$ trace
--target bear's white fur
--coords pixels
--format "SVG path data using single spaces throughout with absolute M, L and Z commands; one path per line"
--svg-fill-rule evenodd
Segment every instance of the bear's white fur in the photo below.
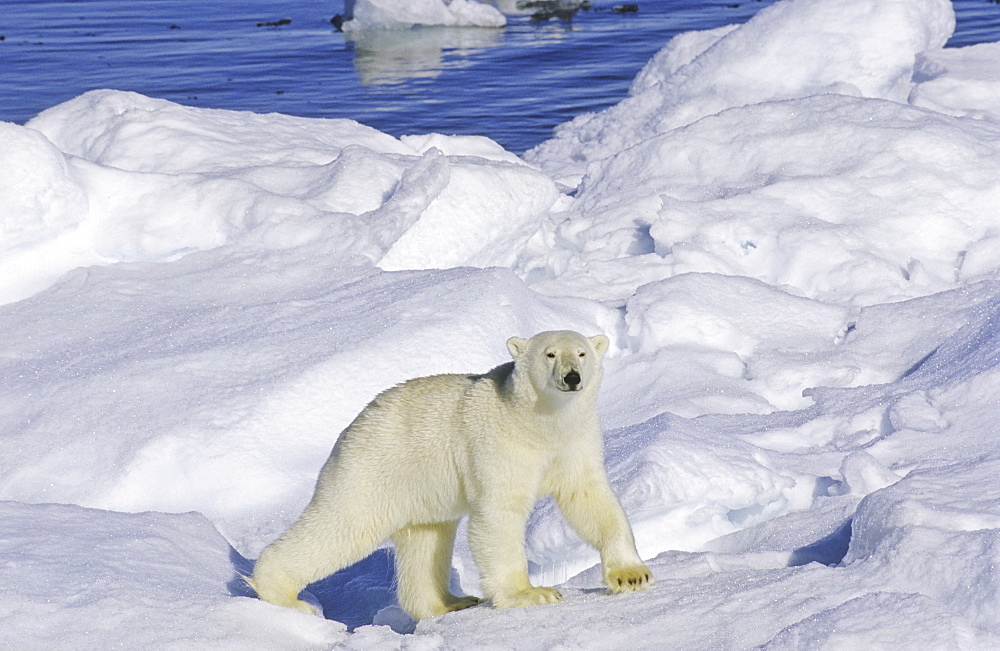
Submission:
M 483 595 L 499 608 L 559 602 L 562 595 L 555 589 L 530 585 L 524 543 L 526 521 L 537 500 L 551 494 L 568 521 L 584 540 L 600 551 L 604 582 L 613 593 L 644 589 L 653 583 L 652 574 L 637 555 L 631 528 L 605 474 L 601 433 L 595 402 L 602 374 L 601 359 L 610 344 L 603 334 L 588 338 L 571 331 L 542 332 L 528 340 L 514 337 L 506 342 L 513 359 L 483 375 L 441 375 L 410 380 L 378 395 L 343 432 L 320 474 L 312 500 L 296 523 L 261 553 L 249 582 L 263 601 L 314 613 L 314 608 L 298 598 L 305 586 L 365 557 L 389 537 L 395 543 L 399 603 L 415 620 L 476 605 L 476 598 L 451 595 L 449 579 L 454 538 L 459 519 L 468 514 L 470 547 L 481 574 Z

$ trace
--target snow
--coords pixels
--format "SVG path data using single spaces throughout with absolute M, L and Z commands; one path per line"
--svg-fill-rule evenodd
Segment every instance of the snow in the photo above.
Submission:
M 198 513 L 177 514 L 149 513 L 132 514 L 97 511 L 69 505 L 30 505 L 2 501 L 0 508 L 6 534 L 0 544 L 4 592 L 0 599 L 0 614 L 5 624 L 0 631 L 0 645 L 4 648 L 220 648 L 272 648 L 307 649 L 344 641 L 346 629 L 324 621 L 300 622 L 284 613 L 247 599 L 240 603 L 230 597 L 230 589 L 239 590 L 233 563 L 244 563 L 206 518 Z M 210 627 L 216 631 L 216 640 L 206 639 L 202 632 Z M 199 621 L 199 627 L 188 628 L 190 621 Z
M 442 26 L 447 27 L 474 27 L 501 28 L 506 25 L 506 18 L 496 7 L 474 0 L 347 0 L 345 9 L 347 14 L 341 27 L 345 33 L 372 30 L 406 30 L 415 27 Z
M 600 159 L 650 138 L 729 108 L 830 93 L 903 101 L 909 92 L 916 53 L 941 48 L 954 29 L 955 21 L 951 3 L 944 0 L 869 0 L 838 4 L 819 0 L 787 0 L 764 8 L 739 29 L 717 29 L 693 37 L 676 39 L 648 65 L 661 71 L 643 70 L 632 87 L 629 98 L 602 113 L 581 115 L 558 129 L 555 137 L 526 154 L 529 159 L 558 174 L 582 173 L 583 163 Z
M 955 50 L 934 50 L 920 53 L 917 58 L 913 77 L 921 82 L 912 89 L 909 99 L 911 104 L 954 116 L 966 116 L 996 122 L 1000 119 L 1000 105 L 997 94 L 1000 72 L 993 64 L 1000 53 L 1000 43 L 985 43 Z
M 47 110 L 24 126 L 0 123 L 0 501 L 0 647 L 37 648 L 768 648 L 994 648 L 1000 644 L 1000 502 L 997 410 L 1000 403 L 1000 132 L 995 44 L 943 50 L 955 20 L 947 1 L 787 0 L 762 11 L 746 25 L 678 36 L 652 59 L 619 106 L 569 122 L 522 160 L 485 138 L 417 134 L 397 139 L 350 120 L 322 120 L 190 108 L 121 91 L 94 91 Z M 407 378 L 443 372 L 480 372 L 507 360 L 505 338 L 558 327 L 612 337 L 601 400 L 609 473 L 658 582 L 649 592 L 613 597 L 600 590 L 598 560 L 544 500 L 532 516 L 526 541 L 534 581 L 561 585 L 564 604 L 512 611 L 477 608 L 413 624 L 394 605 L 390 548 L 310 588 L 327 621 L 253 600 L 240 578 L 263 547 L 296 518 L 338 433 L 377 392 Z M 453 580 L 465 592 L 478 592 L 478 574 L 460 530 Z

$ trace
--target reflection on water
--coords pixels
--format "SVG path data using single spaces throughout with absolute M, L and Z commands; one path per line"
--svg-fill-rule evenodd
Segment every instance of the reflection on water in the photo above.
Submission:
M 461 65 L 462 59 L 500 44 L 504 34 L 503 30 L 474 27 L 418 27 L 406 30 L 371 30 L 345 32 L 344 37 L 354 54 L 354 64 L 362 84 L 370 86 L 381 85 L 396 85 L 414 79 L 436 78 L 444 68 Z

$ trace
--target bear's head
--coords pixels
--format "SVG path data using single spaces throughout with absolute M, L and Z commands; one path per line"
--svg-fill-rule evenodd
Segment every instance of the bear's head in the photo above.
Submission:
M 574 331 L 550 331 L 540 333 L 528 339 L 513 337 L 507 341 L 507 347 L 514 360 L 516 372 L 525 374 L 538 395 L 571 395 L 597 386 L 601 378 L 601 360 L 609 346 L 609 339 L 602 334 L 587 338 Z

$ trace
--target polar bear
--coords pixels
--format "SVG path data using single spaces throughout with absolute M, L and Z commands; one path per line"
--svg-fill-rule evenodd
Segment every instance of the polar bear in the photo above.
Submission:
M 511 337 L 506 344 L 513 360 L 482 375 L 440 375 L 410 380 L 378 395 L 342 433 L 320 473 L 311 502 L 289 530 L 262 551 L 249 582 L 262 600 L 312 613 L 314 608 L 298 598 L 303 587 L 367 556 L 390 537 L 395 545 L 399 604 L 415 620 L 477 605 L 479 598 L 454 596 L 448 587 L 453 547 L 458 521 L 468 514 L 469 547 L 480 571 L 483 596 L 499 608 L 555 603 L 563 598 L 556 589 L 530 585 L 524 544 L 526 521 L 537 500 L 551 494 L 564 516 L 581 537 L 600 552 L 604 582 L 613 593 L 641 590 L 653 584 L 652 574 L 638 556 L 629 522 L 606 477 L 602 437 L 595 402 L 602 373 L 601 360 L 610 342 L 603 334 L 587 338 L 571 331 L 542 332 L 529 339 Z

